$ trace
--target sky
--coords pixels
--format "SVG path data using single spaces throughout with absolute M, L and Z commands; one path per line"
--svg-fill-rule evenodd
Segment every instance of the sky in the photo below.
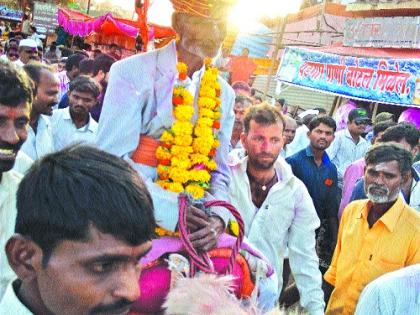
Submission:
M 273 17 L 280 16 L 284 16 L 290 13 L 297 12 L 303 0 L 242 0 L 238 0 L 229 17 L 230 23 L 240 28 L 246 28 L 258 21 L 258 19 L 264 16 Z M 149 9 L 149 21 L 157 24 L 170 26 L 171 21 L 171 15 L 173 11 L 172 6 L 169 0 L 151 0 L 151 5 Z M 115 4 L 120 6 L 127 10 L 133 10 L 134 4 L 134 0 L 112 0 Z M 101 2 L 101 0 L 97 0 L 94 2 Z

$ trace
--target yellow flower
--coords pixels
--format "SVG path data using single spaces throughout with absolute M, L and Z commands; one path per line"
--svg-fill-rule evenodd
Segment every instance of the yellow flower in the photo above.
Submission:
M 156 151 L 156 158 L 160 160 L 163 160 L 170 159 L 172 155 L 171 156 L 171 152 L 167 149 L 161 146 L 159 146 Z
M 177 65 L 177 71 L 180 73 L 186 73 L 188 69 L 187 65 L 186 64 L 182 62 L 178 62 Z
M 174 114 L 175 118 L 179 120 L 179 121 L 188 122 L 190 121 L 194 113 L 194 109 L 192 106 L 184 105 L 179 105 L 174 108 Z
M 183 135 L 185 136 L 179 136 L 175 137 L 173 142 L 175 145 L 182 146 L 190 146 L 192 142 L 192 136 L 188 135 Z
M 171 166 L 175 168 L 179 168 L 185 170 L 189 170 L 187 169 L 191 168 L 191 163 L 187 156 L 186 158 L 172 157 L 171 160 Z
M 209 159 L 207 155 L 203 155 L 198 153 L 193 153 L 195 154 L 191 154 L 190 157 L 192 164 L 194 165 L 203 163 L 204 164 L 208 163 Z
M 195 170 L 195 169 L 190 171 L 190 179 L 193 181 L 207 183 L 210 181 L 211 177 L 211 176 L 208 171 L 204 170 Z
M 214 118 L 215 120 L 219 120 L 221 117 L 221 112 L 219 111 L 215 111 L 214 114 Z
M 184 189 L 182 185 L 182 184 L 175 182 L 173 182 L 169 184 L 168 187 L 169 190 L 176 193 L 180 193 L 184 191 Z
M 228 225 L 228 227 L 230 231 L 234 236 L 238 236 L 239 234 L 239 225 L 237 221 L 235 221 L 229 220 Z
M 160 177 L 167 177 L 169 173 L 169 167 L 167 166 L 162 165 L 158 165 L 157 168 L 157 173 L 159 176 Z
M 183 146 L 173 145 L 171 149 L 171 151 L 172 155 L 177 156 L 188 155 L 188 154 L 193 152 L 191 146 Z
M 213 148 L 218 148 L 220 145 L 220 141 L 216 139 L 215 139 L 213 143 Z
M 208 138 L 209 137 L 213 138 L 213 132 L 212 128 L 205 126 L 200 125 L 196 125 L 196 126 L 194 130 L 194 135 L 197 137 L 204 137 Z
M 173 139 L 173 135 L 170 132 L 166 131 L 164 131 L 161 136 L 160 139 L 161 142 L 172 143 L 174 138 Z
M 185 122 L 177 121 L 173 123 L 172 129 L 173 133 L 177 136 L 191 135 L 193 130 L 193 125 L 189 122 Z
M 215 89 L 212 88 L 207 86 L 203 86 L 200 90 L 199 92 L 199 96 L 202 97 L 214 98 L 216 96 L 216 92 Z
M 204 189 L 200 186 L 195 184 L 190 184 L 186 186 L 185 190 L 193 196 L 193 198 L 198 199 L 204 197 L 204 193 L 205 193 Z
M 213 171 L 217 169 L 217 163 L 213 160 L 208 161 L 210 162 L 205 163 L 206 167 L 210 170 Z
M 198 106 L 201 107 L 211 109 L 213 110 L 216 106 L 216 101 L 214 99 L 206 97 L 200 97 L 198 101 Z
M 186 170 L 182 169 L 178 167 L 172 167 L 169 173 L 169 177 L 175 182 L 184 184 L 190 180 L 190 172 Z
M 199 117 L 206 117 L 212 119 L 214 118 L 214 112 L 212 110 L 205 108 L 201 108 L 199 111 Z

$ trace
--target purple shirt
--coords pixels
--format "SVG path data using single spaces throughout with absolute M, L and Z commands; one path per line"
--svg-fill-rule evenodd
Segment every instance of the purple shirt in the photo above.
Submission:
M 343 184 L 342 197 L 339 209 L 338 216 L 340 220 L 344 209 L 348 205 L 354 187 L 357 180 L 364 175 L 365 164 L 365 160 L 366 159 L 362 158 L 355 161 L 348 166 L 345 171 L 343 178 Z

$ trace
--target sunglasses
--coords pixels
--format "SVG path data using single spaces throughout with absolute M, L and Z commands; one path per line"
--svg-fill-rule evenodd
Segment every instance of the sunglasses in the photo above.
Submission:
M 354 122 L 357 126 L 362 125 L 369 125 L 370 123 L 370 121 L 368 120 L 355 120 Z

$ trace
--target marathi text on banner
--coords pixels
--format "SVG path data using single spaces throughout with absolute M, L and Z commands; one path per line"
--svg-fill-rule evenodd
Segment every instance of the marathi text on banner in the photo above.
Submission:
M 415 98 L 416 82 L 420 76 L 420 60 L 416 59 L 375 58 L 344 56 L 288 47 L 285 51 L 277 75 L 277 79 L 283 82 L 337 94 L 376 102 L 391 103 L 402 105 L 414 105 L 419 104 Z

